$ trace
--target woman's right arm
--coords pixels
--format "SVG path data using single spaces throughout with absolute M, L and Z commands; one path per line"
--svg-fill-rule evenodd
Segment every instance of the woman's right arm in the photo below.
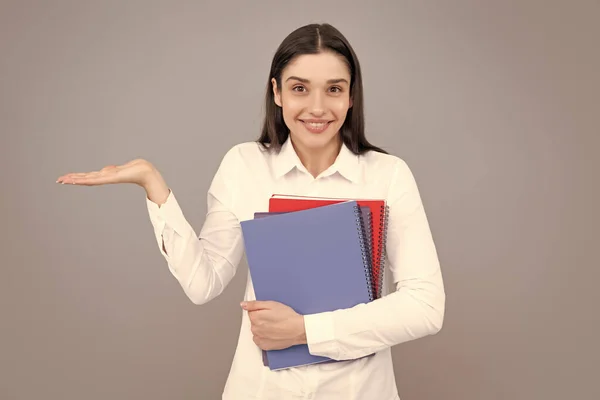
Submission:
M 237 199 L 236 170 L 239 166 L 236 157 L 236 152 L 230 150 L 223 159 L 214 177 L 208 192 L 206 218 L 198 237 L 186 219 L 175 197 L 156 168 L 149 162 L 143 159 L 136 159 L 121 165 L 109 165 L 98 171 L 65 174 L 56 179 L 57 183 L 84 186 L 99 186 L 109 184 L 135 184 L 142 187 L 146 192 L 146 203 L 159 248 L 168 265 L 170 270 L 192 302 L 196 304 L 203 304 L 221 294 L 234 275 L 243 255 L 244 249 L 240 223 L 232 210 Z
M 241 228 L 238 220 L 231 210 L 231 201 L 233 197 L 229 188 L 226 167 L 222 165 L 213 179 L 207 195 L 207 214 L 199 236 L 185 218 L 175 196 L 157 171 L 153 169 L 143 186 L 146 192 L 146 202 L 158 247 L 172 274 L 177 280 L 190 300 L 195 304 L 204 304 L 220 295 L 234 276 L 243 255 L 243 244 Z

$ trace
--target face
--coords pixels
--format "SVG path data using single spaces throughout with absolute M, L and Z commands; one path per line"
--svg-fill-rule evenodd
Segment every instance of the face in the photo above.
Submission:
M 350 94 L 350 71 L 341 57 L 327 51 L 319 54 L 301 55 L 287 65 L 282 74 L 280 89 L 274 78 L 272 81 L 276 104 L 282 108 L 284 121 L 289 129 L 291 138 L 295 146 L 304 151 L 322 150 L 331 147 L 336 147 L 340 139 L 338 133 L 345 120 L 348 110 L 352 105 Z

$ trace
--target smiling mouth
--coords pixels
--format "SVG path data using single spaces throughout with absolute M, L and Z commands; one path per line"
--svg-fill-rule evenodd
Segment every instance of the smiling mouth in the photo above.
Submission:
M 331 121 L 314 122 L 310 122 L 302 120 L 300 120 L 307 130 L 312 133 L 321 133 L 326 130 L 331 123 Z

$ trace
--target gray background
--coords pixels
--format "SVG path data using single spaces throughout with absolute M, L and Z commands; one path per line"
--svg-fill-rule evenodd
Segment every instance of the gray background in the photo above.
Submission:
M 393 353 L 402 400 L 597 399 L 599 305 L 597 246 L 600 88 L 600 5 L 598 1 L 494 1 L 300 2 L 297 1 L 3 1 L 0 6 L 0 109 L 2 206 L 0 300 L 0 399 L 219 399 L 237 341 L 246 264 L 222 296 L 202 307 L 192 305 L 169 272 L 156 244 L 146 210 L 143 190 L 135 186 L 74 187 L 54 184 L 57 177 L 68 172 L 89 171 L 142 156 L 155 164 L 177 195 L 187 218 L 198 231 L 204 220 L 207 188 L 222 156 L 231 145 L 257 138 L 270 60 L 278 44 L 291 30 L 310 22 L 331 22 L 347 36 L 358 54 L 364 70 L 367 129 L 370 140 L 408 161 L 417 178 L 439 251 L 448 296 L 445 325 L 439 335 L 394 347 Z

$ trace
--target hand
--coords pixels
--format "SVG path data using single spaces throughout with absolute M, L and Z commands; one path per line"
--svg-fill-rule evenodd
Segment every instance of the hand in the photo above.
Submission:
M 296 345 L 306 343 L 304 320 L 303 316 L 297 313 L 290 307 L 281 303 L 273 301 L 248 301 L 241 304 L 242 308 L 248 311 L 254 341 L 261 350 L 275 350 L 287 348 Z
M 128 183 L 132 183 L 144 187 L 152 174 L 157 172 L 151 163 L 143 159 L 135 159 L 123 165 L 110 165 L 106 166 L 99 171 L 80 173 L 70 173 L 62 176 L 57 179 L 57 183 L 92 186 L 109 184 Z

